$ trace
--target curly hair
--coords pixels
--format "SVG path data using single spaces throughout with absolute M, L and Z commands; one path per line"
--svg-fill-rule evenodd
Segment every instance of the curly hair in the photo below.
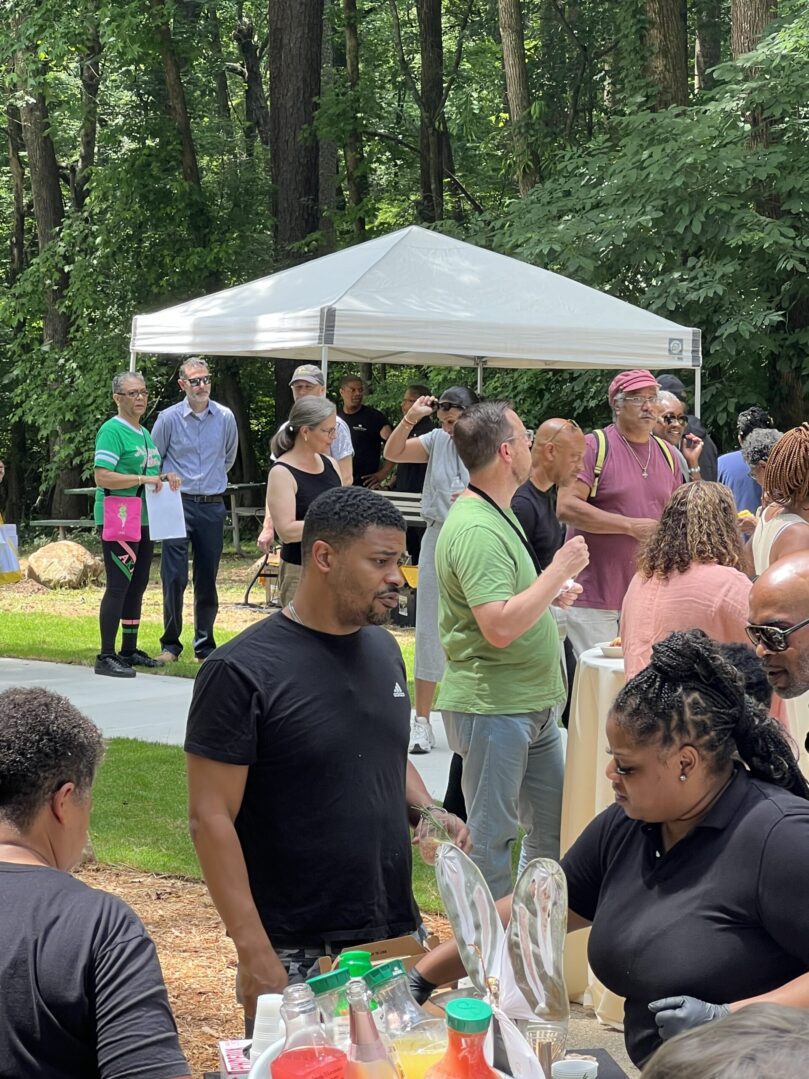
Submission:
M 773 500 L 786 506 L 801 508 L 809 502 L 809 423 L 805 422 L 785 433 L 772 450 L 768 459 L 765 474 L 765 486 Z
M 749 469 L 761 464 L 767 462 L 774 446 L 783 436 L 782 432 L 774 428 L 766 428 L 753 430 L 744 440 L 741 445 L 741 453 Z
M 772 418 L 766 410 L 758 406 L 754 406 L 738 414 L 737 421 L 737 432 L 740 439 L 744 440 L 753 430 L 771 428 L 775 426 Z
M 26 830 L 50 796 L 65 783 L 73 782 L 79 794 L 89 794 L 96 770 L 103 756 L 104 744 L 100 730 L 65 698 L 42 688 L 18 688 L 0 693 L 0 819 L 20 830 Z
M 798 767 L 793 749 L 777 722 L 769 716 L 766 708 L 745 694 L 743 675 L 720 652 L 717 644 L 700 629 L 684 632 L 675 632 L 653 646 L 651 663 L 629 681 L 616 697 L 611 714 L 620 727 L 626 729 L 639 744 L 658 742 L 663 749 L 686 741 L 704 754 L 713 773 L 722 773 L 737 753 L 754 777 L 785 788 L 795 795 L 809 800 L 809 785 Z
M 665 579 L 673 572 L 685 573 L 692 563 L 724 565 L 741 570 L 743 566 L 743 549 L 734 500 L 728 488 L 717 483 L 707 481 L 680 486 L 674 493 L 664 510 L 658 527 L 644 542 L 638 554 L 637 571 L 647 578 L 655 576 Z
M 388 499 L 366 488 L 351 486 L 333 488 L 323 492 L 314 499 L 305 514 L 301 540 L 303 565 L 307 564 L 311 557 L 312 546 L 316 540 L 323 540 L 336 549 L 345 547 L 364 535 L 368 528 L 375 527 L 405 532 L 406 524 L 400 512 Z

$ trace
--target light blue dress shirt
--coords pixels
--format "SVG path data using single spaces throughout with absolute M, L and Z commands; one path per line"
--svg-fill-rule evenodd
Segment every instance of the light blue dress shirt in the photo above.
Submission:
M 231 410 L 210 400 L 204 412 L 195 413 L 186 399 L 159 413 L 152 431 L 152 438 L 161 455 L 163 472 L 177 472 L 182 478 L 182 493 L 193 495 L 216 495 L 224 492 L 227 485 L 227 473 L 234 463 L 238 449 L 238 434 L 235 418 Z

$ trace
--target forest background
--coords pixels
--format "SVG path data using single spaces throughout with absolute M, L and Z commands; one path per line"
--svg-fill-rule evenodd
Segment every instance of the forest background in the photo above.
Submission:
M 83 517 L 87 504 L 63 493 L 89 480 L 96 429 L 112 411 L 110 376 L 127 366 L 131 316 L 251 279 L 412 223 L 420 223 L 556 271 L 703 331 L 706 371 L 703 416 L 725 449 L 733 448 L 735 412 L 752 403 L 766 403 L 783 429 L 808 417 L 805 389 L 809 374 L 809 5 L 802 0 L 591 0 L 1 0 L 0 59 L 7 137 L 0 187 L 0 454 L 7 466 L 0 507 L 10 521 L 43 515 Z M 291 362 L 213 358 L 214 397 L 235 411 L 242 439 L 233 481 L 262 479 L 275 422 L 288 411 Z M 605 372 L 491 372 L 484 383 L 487 395 L 512 397 L 530 422 L 556 412 L 589 424 L 605 423 Z M 438 389 L 454 379 L 450 371 L 373 366 L 371 401 L 395 417 L 404 384 L 423 377 Z M 143 357 L 140 362 L 152 394 L 146 422 L 178 398 L 175 357 Z

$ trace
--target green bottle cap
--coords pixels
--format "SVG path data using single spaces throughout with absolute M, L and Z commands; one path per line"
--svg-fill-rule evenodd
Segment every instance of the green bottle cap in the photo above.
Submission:
M 372 990 L 383 985 L 398 976 L 404 976 L 406 973 L 403 963 L 400 959 L 393 959 L 373 967 L 363 975 L 367 987 Z
M 350 971 L 346 968 L 338 968 L 325 974 L 320 975 L 307 979 L 307 984 L 309 985 L 316 996 L 324 993 L 343 988 L 347 983 L 351 976 Z
M 464 1034 L 483 1033 L 488 1029 L 492 1016 L 492 1009 L 486 1002 L 475 998 L 459 998 L 448 1002 L 445 1009 L 447 1025 L 450 1029 Z
M 338 959 L 338 968 L 347 969 L 352 977 L 361 977 L 371 969 L 372 965 L 370 952 L 366 950 L 350 950 L 342 953 Z

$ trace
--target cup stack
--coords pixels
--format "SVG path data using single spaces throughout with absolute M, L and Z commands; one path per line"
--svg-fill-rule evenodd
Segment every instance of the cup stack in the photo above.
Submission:
M 250 1056 L 251 1063 L 255 1061 L 270 1045 L 284 1037 L 284 1024 L 280 1014 L 280 1008 L 282 1001 L 282 994 L 262 994 L 257 999 L 256 1014 Z

